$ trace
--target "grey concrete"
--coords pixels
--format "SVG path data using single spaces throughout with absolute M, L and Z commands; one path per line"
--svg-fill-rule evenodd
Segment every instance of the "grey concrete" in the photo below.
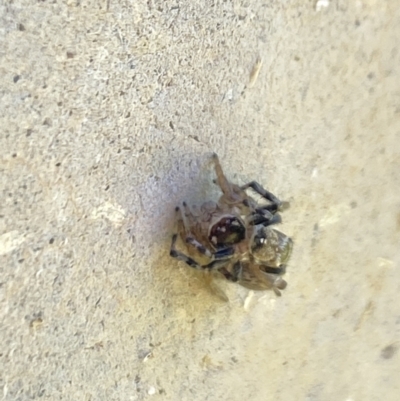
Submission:
M 0 94 L 1 198 L 0 241 L 1 265 L 0 370 L 3 401 L 43 398 L 51 400 L 326 400 L 355 401 L 399 399 L 400 341 L 399 279 L 400 201 L 400 1 L 361 0 L 353 2 L 335 1 L 317 11 L 315 1 L 147 1 L 135 0 L 1 1 L 0 6 Z M 239 184 L 255 178 L 281 197 L 292 202 L 281 229 L 295 239 L 295 248 L 285 279 L 290 283 L 280 299 L 271 292 L 253 293 L 232 283 L 221 283 L 231 302 L 223 304 L 205 285 L 202 276 L 167 256 L 175 206 L 184 199 L 196 204 L 216 196 L 209 159 L 217 151 L 228 176 Z M 258 57 L 263 61 L 258 76 L 249 77 Z

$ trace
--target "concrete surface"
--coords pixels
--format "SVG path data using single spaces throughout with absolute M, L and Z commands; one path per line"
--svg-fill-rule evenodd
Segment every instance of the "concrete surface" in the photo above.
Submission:
M 261 400 L 400 400 L 400 311 L 398 306 L 400 249 L 400 2 L 368 0 L 319 2 L 318 11 L 315 1 L 186 1 L 168 0 L 40 1 L 0 1 L 1 218 L 0 223 L 1 276 L 0 365 L 2 400 Z M 281 197 L 292 202 L 281 229 L 295 239 L 295 249 L 286 277 L 289 286 L 278 300 L 272 292 L 253 293 L 234 284 L 222 283 L 231 302 L 221 303 L 205 286 L 202 277 L 168 256 L 174 206 L 183 200 L 199 203 L 215 195 L 208 159 L 212 151 L 218 153 L 228 176 L 240 184 L 255 178 Z M 258 57 L 263 61 L 258 77 L 249 77 Z

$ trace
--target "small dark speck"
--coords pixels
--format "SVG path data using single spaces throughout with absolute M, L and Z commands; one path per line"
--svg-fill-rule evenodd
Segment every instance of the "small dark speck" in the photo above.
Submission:
M 360 26 L 360 22 L 357 18 L 357 20 L 355 20 L 355 25 L 356 27 Z
M 172 121 L 171 122 L 170 120 L 169 125 L 172 130 L 174 130 L 174 125 Z
M 58 162 L 54 165 L 57 167 L 61 166 L 61 162 Z
M 317 244 L 318 240 L 318 237 L 319 227 L 318 223 L 315 223 L 313 227 L 313 235 L 311 241 L 311 246 L 313 247 Z
M 356 201 L 352 201 L 350 204 L 351 208 L 353 209 L 357 207 L 357 205 L 358 205 Z
M 105 188 L 105 191 L 107 191 L 110 187 L 108 184 Z
M 234 356 L 230 358 L 232 359 L 231 360 L 235 363 L 239 362 L 238 361 L 238 359 Z
M 136 241 L 135 235 L 133 233 L 133 229 L 129 228 L 127 231 L 127 232 L 129 235 L 132 242 L 135 243 Z
M 27 129 L 26 134 L 27 138 L 28 137 L 32 134 L 32 129 Z
M 160 389 L 159 392 L 159 394 L 165 394 L 165 390 L 164 389 Z
M 25 26 L 21 23 L 20 22 L 17 26 L 18 30 L 21 31 L 25 31 Z
M 17 156 L 17 153 L 13 153 L 12 156 L 14 158 L 18 157 Z
M 201 142 L 200 141 L 198 137 L 198 136 L 195 135 L 193 136 L 194 135 L 190 135 L 188 136 L 197 142 Z
M 54 242 L 54 238 L 52 238 L 49 240 L 49 244 L 53 244 Z
M 376 75 L 372 72 L 370 72 L 367 76 L 368 79 L 373 79 L 375 76 Z
M 384 359 L 390 359 L 396 354 L 397 350 L 397 346 L 396 346 L 393 344 L 392 344 L 385 347 L 381 350 L 381 357 Z
M 66 53 L 67 58 L 70 59 L 71 59 L 75 57 L 75 53 L 68 51 Z
M 63 105 L 64 104 L 60 101 L 58 102 L 57 103 L 57 104 L 59 107 Z
M 13 82 L 16 83 L 20 80 L 21 76 L 19 75 L 15 75 L 13 78 Z
M 18 263 L 23 263 L 24 262 L 24 258 L 22 258 L 18 260 Z

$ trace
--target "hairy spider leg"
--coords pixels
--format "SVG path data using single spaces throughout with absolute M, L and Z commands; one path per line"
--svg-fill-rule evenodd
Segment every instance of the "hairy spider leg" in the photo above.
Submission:
M 170 251 L 170 256 L 176 258 L 181 261 L 185 262 L 187 264 L 191 267 L 201 270 L 219 270 L 219 268 L 225 265 L 230 257 L 234 254 L 234 248 L 228 248 L 217 251 L 213 256 L 214 260 L 209 263 L 205 265 L 201 265 L 192 258 L 176 249 L 176 243 L 178 234 L 173 234 Z
M 216 183 L 218 184 L 222 191 L 224 195 L 225 195 L 230 198 L 232 197 L 232 186 L 225 176 L 222 169 L 218 156 L 214 152 L 213 157 L 213 159 L 215 170 L 217 177 Z
M 289 202 L 279 200 L 275 195 L 263 188 L 260 184 L 255 181 L 252 181 L 240 187 L 243 190 L 247 190 L 245 189 L 251 188 L 260 195 L 271 202 L 273 205 L 267 205 L 262 208 L 269 211 L 274 214 L 278 211 L 282 211 L 286 209 L 290 206 Z
M 269 211 L 265 209 L 261 208 L 257 208 L 247 219 L 247 223 L 254 225 L 260 225 L 260 224 L 266 227 L 267 226 L 276 224 L 280 224 L 282 221 L 281 215 L 277 214 L 273 214 Z
M 256 264 L 251 263 L 247 263 L 245 268 L 253 274 L 259 282 L 263 282 L 268 288 L 272 288 L 277 296 L 281 296 L 280 289 L 285 289 L 287 285 L 286 281 L 282 279 L 279 275 L 275 274 L 268 273 L 261 270 L 259 268 Z M 244 282 L 251 283 L 251 282 L 246 275 L 240 274 L 239 280 Z M 241 269 L 240 273 L 244 273 Z
M 194 223 L 194 217 L 190 209 L 184 201 L 183 206 L 186 213 L 182 213 L 182 211 L 178 206 L 176 209 L 176 219 L 178 227 L 178 232 L 185 235 L 181 235 L 182 239 L 187 243 L 190 244 L 196 248 L 198 252 L 212 259 L 212 253 L 207 248 L 194 238 L 191 232 L 191 228 Z
M 249 269 L 256 272 L 257 277 L 262 279 L 261 281 L 272 283 L 277 279 L 275 275 L 279 275 L 284 274 L 286 269 L 286 265 L 282 265 L 278 268 L 263 267 L 262 272 L 270 274 L 263 274 L 257 269 Z M 233 266 L 231 277 L 230 281 L 238 281 L 242 277 L 243 267 L 241 261 L 237 261 Z
M 278 267 L 273 267 L 262 265 L 262 271 L 265 271 L 263 272 L 273 274 L 277 275 L 281 275 L 285 274 L 286 270 L 286 265 L 284 264 L 282 264 Z
M 235 276 L 230 273 L 227 269 L 223 267 L 217 270 L 229 281 L 233 282 L 237 282 L 238 280 Z
M 256 207 L 253 206 L 249 199 L 243 199 L 243 205 L 250 209 L 250 215 L 246 218 L 246 222 L 250 224 L 257 225 L 261 224 L 265 226 L 282 223 L 281 216 L 277 212 L 278 210 L 275 204 Z

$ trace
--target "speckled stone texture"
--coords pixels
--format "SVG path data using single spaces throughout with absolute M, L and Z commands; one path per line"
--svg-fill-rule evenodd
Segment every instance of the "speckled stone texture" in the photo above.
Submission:
M 82 0 L 0 1 L 0 187 L 1 191 L 0 214 L 0 398 L 5 401 L 38 399 L 101 401 L 122 400 L 339 401 L 400 400 L 400 313 L 398 300 L 400 289 L 400 1 L 365 0 L 323 2 L 317 8 L 316 1 Z M 232 283 L 220 283 L 231 302 L 223 304 L 205 284 L 201 274 L 168 257 L 175 207 L 182 200 L 198 204 L 217 196 L 209 157 L 216 151 L 229 178 L 240 184 L 255 179 L 292 205 L 284 215 L 283 231 L 293 237 L 296 246 L 285 278 L 289 284 L 280 299 L 271 292 L 252 292 Z M 258 77 L 250 75 L 259 58 L 262 62 Z

